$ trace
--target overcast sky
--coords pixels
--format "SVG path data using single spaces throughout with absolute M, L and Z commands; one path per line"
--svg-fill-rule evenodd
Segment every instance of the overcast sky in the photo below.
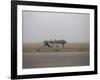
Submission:
M 63 39 L 69 42 L 89 42 L 89 25 L 90 27 L 89 22 L 90 20 L 89 19 L 90 15 L 88 14 L 72 13 L 62 13 L 46 12 L 41 12 L 27 11 L 23 11 L 23 17 L 22 15 L 23 21 L 23 43 L 24 43 L 41 42 L 45 40 L 52 40 L 50 39 L 54 40 L 56 39 L 58 40 Z

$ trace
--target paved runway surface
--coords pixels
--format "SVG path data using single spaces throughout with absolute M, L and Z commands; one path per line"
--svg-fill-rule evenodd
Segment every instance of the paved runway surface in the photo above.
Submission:
M 39 68 L 54 67 L 60 67 L 75 66 L 84 66 L 89 65 L 89 52 L 84 51 L 82 52 L 41 52 L 27 53 L 23 53 L 23 68 Z

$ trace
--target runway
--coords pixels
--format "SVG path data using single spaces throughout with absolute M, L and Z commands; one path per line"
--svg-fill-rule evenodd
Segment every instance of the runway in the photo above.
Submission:
M 23 66 L 24 70 L 26 68 L 40 68 L 55 67 L 60 67 L 75 66 L 85 66 L 89 65 L 89 52 L 87 51 L 77 51 L 75 52 L 39 52 L 27 53 L 23 53 Z

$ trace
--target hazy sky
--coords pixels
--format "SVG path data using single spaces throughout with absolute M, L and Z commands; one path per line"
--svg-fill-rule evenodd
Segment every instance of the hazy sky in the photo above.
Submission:
M 89 22 L 90 20 L 89 19 L 90 15 L 88 14 L 71 13 L 62 13 L 46 12 L 41 12 L 27 11 L 23 11 L 23 18 L 22 16 L 23 20 L 23 43 L 40 42 L 44 41 L 45 40 L 49 40 L 53 39 L 53 40 L 57 39 L 58 40 L 63 39 L 69 42 L 89 42 L 89 25 L 90 27 Z

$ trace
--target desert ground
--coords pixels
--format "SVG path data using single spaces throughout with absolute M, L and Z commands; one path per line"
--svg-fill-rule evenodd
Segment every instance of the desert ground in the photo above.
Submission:
M 44 46 L 39 43 L 29 43 L 31 44 L 27 43 L 29 44 L 23 44 L 23 68 L 39 68 L 54 67 L 60 67 L 75 66 L 85 66 L 89 65 L 89 44 L 87 43 L 70 43 L 66 44 L 64 48 L 63 49 L 61 45 L 59 48 L 53 47 L 54 48 L 49 48 Z
M 43 45 L 45 44 L 39 43 L 27 43 L 25 44 L 24 42 L 23 47 L 23 52 L 40 52 L 38 51 L 43 52 L 47 52 L 45 51 L 49 52 L 52 51 L 50 52 L 54 51 L 58 51 L 56 50 L 61 51 L 89 51 L 89 43 L 69 43 L 65 44 L 64 48 L 63 49 L 62 45 L 59 45 L 58 49 L 55 45 L 53 48 L 49 48 L 45 46 Z

